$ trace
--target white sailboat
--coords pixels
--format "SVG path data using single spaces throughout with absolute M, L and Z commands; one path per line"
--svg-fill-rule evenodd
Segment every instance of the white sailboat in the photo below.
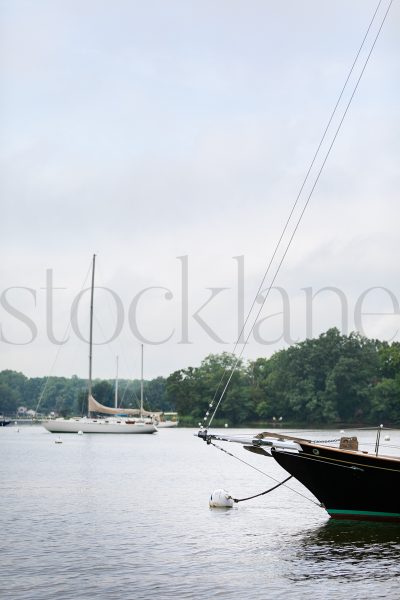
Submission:
M 90 313 L 89 356 L 88 401 L 88 416 L 81 418 L 72 418 L 68 419 L 60 418 L 43 421 L 42 424 L 50 433 L 105 433 L 152 434 L 158 430 L 151 419 L 144 417 L 148 416 L 143 409 L 143 348 L 142 346 L 141 391 L 141 405 L 140 410 L 136 409 L 122 409 L 115 406 L 115 408 L 107 407 L 96 401 L 92 394 L 92 364 L 93 310 L 94 286 L 95 262 L 96 256 L 93 254 L 92 269 Z M 96 418 L 91 417 L 91 413 L 99 413 L 110 416 L 106 417 Z

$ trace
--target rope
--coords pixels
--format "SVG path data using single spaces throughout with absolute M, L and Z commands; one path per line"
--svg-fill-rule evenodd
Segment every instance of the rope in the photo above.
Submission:
M 246 465 L 280 485 L 284 485 L 284 482 L 280 482 L 276 479 L 270 475 L 258 468 L 228 451 L 224 448 L 216 444 L 210 440 L 208 440 L 208 445 L 211 445 L 225 453 L 233 458 Z M 307 496 L 296 490 L 286 485 L 285 486 L 286 488 L 302 497 L 307 500 L 320 507 L 320 504 Z
M 56 364 L 58 360 L 59 355 L 63 346 L 66 342 L 71 326 L 71 314 L 69 321 L 62 338 L 62 342 L 59 345 L 52 365 L 50 369 L 49 375 L 47 376 L 38 400 L 35 411 L 35 415 L 37 415 L 37 412 L 46 392 L 49 382 Z M 91 262 L 82 284 L 79 293 L 83 290 L 89 275 L 91 268 Z
M 236 499 L 232 497 L 230 498 L 236 503 L 237 503 L 256 498 L 257 497 L 264 495 L 276 489 L 292 478 L 292 475 L 291 475 L 285 479 L 281 482 L 265 491 L 255 495 L 248 497 L 240 499 Z
M 210 428 L 212 422 L 228 387 L 233 375 L 236 370 L 242 355 L 276 279 L 288 251 L 306 210 L 327 160 L 337 137 L 349 108 L 376 43 L 393 1 L 391 0 L 389 4 L 360 74 L 354 88 L 335 133 L 321 166 L 318 172 L 313 185 L 304 205 L 282 257 L 275 272 L 275 274 L 264 298 L 255 320 L 246 338 L 242 349 L 231 368 L 229 377 L 224 387 L 216 406 L 210 419 L 207 428 Z M 338 99 L 317 149 L 311 163 L 298 195 L 287 220 L 281 236 L 276 246 L 272 257 L 265 273 L 241 331 L 232 354 L 234 354 L 246 324 L 254 307 L 257 298 L 282 240 L 309 175 L 326 135 L 358 58 L 368 35 L 382 1 L 383 0 L 379 0 L 378 4 L 344 85 Z M 225 369 L 209 407 L 213 408 L 216 396 L 224 378 L 227 369 Z M 203 420 L 206 421 L 209 411 L 207 410 L 206 415 Z

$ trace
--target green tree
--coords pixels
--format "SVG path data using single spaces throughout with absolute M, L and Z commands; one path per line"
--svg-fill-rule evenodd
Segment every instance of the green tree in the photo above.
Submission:
M 400 425 L 400 373 L 393 379 L 384 378 L 375 386 L 372 392 L 372 397 L 370 415 L 372 421 L 377 424 L 392 425 Z
M 17 411 L 18 405 L 20 401 L 20 396 L 19 392 L 6 383 L 0 382 L 0 414 L 7 415 L 5 416 L 15 415 Z
M 378 342 L 379 373 L 380 376 L 384 378 L 393 379 L 400 373 L 400 342 L 393 342 L 391 345 L 387 342 Z
M 92 394 L 96 401 L 103 405 L 111 407 L 114 406 L 114 392 L 113 385 L 105 380 L 100 381 L 96 381 L 92 388 Z
M 175 406 L 167 400 L 166 393 L 166 379 L 162 377 L 158 377 L 154 379 L 149 381 L 145 381 L 144 389 L 145 403 L 147 409 L 157 411 L 155 410 L 168 411 L 175 410 Z

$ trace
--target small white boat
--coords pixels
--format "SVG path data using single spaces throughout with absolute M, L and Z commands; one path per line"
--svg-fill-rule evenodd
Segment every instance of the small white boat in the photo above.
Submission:
M 178 425 L 178 413 L 174 412 L 166 412 L 162 413 L 157 414 L 156 423 L 158 429 L 163 428 L 170 428 L 177 427 Z

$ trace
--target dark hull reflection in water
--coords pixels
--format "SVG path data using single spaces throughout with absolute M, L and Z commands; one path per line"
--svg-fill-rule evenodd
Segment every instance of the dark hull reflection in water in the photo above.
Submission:
M 360 582 L 365 580 L 373 573 L 374 580 L 397 582 L 400 576 L 398 561 L 400 557 L 400 526 L 392 523 L 384 523 L 360 522 L 344 520 L 329 521 L 319 528 L 309 530 L 297 537 L 295 545 L 297 552 L 297 561 L 291 560 L 288 568 L 291 572 L 291 578 L 296 581 L 315 579 L 336 579 L 345 577 L 347 581 Z

